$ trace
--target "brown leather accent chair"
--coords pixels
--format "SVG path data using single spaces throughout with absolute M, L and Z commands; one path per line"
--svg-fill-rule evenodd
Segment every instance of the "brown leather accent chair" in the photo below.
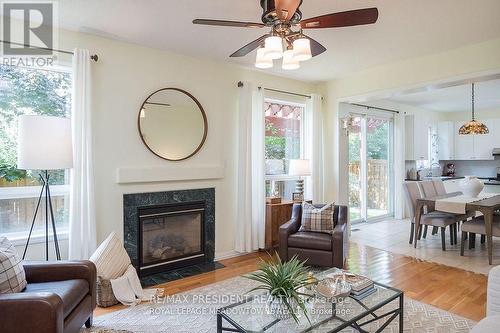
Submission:
M 302 215 L 302 204 L 296 203 L 293 207 L 291 220 L 280 227 L 279 234 L 280 241 L 279 248 L 280 256 L 282 260 L 289 260 L 296 254 L 300 260 L 307 260 L 307 264 L 312 265 L 343 268 L 347 256 L 348 246 L 348 229 L 347 224 L 348 208 L 345 206 L 334 205 L 334 218 L 335 224 L 333 234 L 305 231 L 299 231 L 301 225 Z M 325 205 L 314 205 L 319 208 Z
M 89 328 L 92 324 L 92 313 L 96 306 L 96 267 L 91 261 L 60 261 L 56 262 L 24 262 L 24 267 L 28 284 L 24 291 L 18 293 L 0 294 L 0 332 L 5 333 L 35 332 L 58 333 L 68 333 L 78 332 L 83 325 Z

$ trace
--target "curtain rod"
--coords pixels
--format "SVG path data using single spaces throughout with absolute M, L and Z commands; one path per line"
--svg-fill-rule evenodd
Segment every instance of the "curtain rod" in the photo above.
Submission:
M 258 89 L 263 89 L 268 91 L 281 93 L 291 95 L 307 98 L 309 98 L 310 100 L 311 96 L 309 95 L 308 95 L 297 93 L 286 91 L 269 88 L 267 88 L 259 86 Z M 237 85 L 237 86 L 241 88 L 244 85 L 243 82 L 239 81 Z
M 40 47 L 26 44 L 8 41 L 0 40 L 1 43 L 14 45 L 21 46 L 29 48 L 44 50 L 46 50 L 60 53 L 73 55 L 74 53 L 70 51 L 55 49 L 43 47 Z M 91 60 L 95 61 L 96 63 L 98 60 L 98 56 L 99 55 L 95 54 L 90 56 Z
M 354 103 L 348 103 L 351 105 L 355 106 L 364 107 L 368 109 L 374 109 L 384 111 L 390 112 L 398 114 L 400 113 L 399 111 L 388 109 L 377 107 L 360 104 Z

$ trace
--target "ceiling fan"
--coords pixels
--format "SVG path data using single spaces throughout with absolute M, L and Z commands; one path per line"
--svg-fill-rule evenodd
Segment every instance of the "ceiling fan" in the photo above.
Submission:
M 256 67 L 263 68 L 269 68 L 273 66 L 273 60 L 283 58 L 282 69 L 294 69 L 299 68 L 299 61 L 305 61 L 326 51 L 325 47 L 315 40 L 304 34 L 302 30 L 309 29 L 334 28 L 376 23 L 378 16 L 378 8 L 369 8 L 333 13 L 302 20 L 300 8 L 303 0 L 260 0 L 260 4 L 263 10 L 262 23 L 206 19 L 193 19 L 194 24 L 231 27 L 256 28 L 270 28 L 270 32 L 249 43 L 230 55 L 230 57 L 242 57 L 257 49 Z M 282 50 L 285 45 L 285 51 Z

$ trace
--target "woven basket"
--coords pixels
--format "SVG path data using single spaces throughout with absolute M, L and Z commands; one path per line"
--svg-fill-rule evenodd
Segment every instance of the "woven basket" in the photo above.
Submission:
M 99 275 L 97 278 L 97 285 L 96 289 L 97 293 L 96 301 L 98 306 L 103 307 L 109 307 L 115 305 L 119 303 L 113 293 L 111 284 L 110 280 L 103 279 Z

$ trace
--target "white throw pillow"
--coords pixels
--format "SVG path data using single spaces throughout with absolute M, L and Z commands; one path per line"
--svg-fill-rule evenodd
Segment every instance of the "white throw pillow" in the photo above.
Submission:
M 127 268 L 131 263 L 130 258 L 125 249 L 122 243 L 115 233 L 113 231 L 101 244 L 94 253 L 90 259 L 96 265 L 97 271 L 97 275 L 104 279 L 115 279 L 123 275 Z
M 9 242 L 6 237 L 0 237 L 0 294 L 9 293 L 16 293 L 22 291 L 27 285 L 24 268 L 21 260 L 13 244 Z

